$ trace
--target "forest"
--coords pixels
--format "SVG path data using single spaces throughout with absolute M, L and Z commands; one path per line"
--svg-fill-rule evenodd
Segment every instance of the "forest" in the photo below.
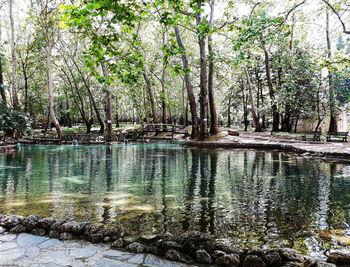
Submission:
M 87 134 L 94 128 L 110 137 L 115 129 L 129 124 L 158 123 L 191 126 L 191 138 L 203 140 L 218 133 L 220 127 L 240 127 L 246 131 L 250 126 L 256 133 L 268 129 L 274 132 L 295 132 L 301 119 L 314 122 L 315 130 L 337 131 L 338 114 L 347 110 L 350 99 L 350 2 L 346 0 L 295 0 L 285 1 L 271 0 L 258 2 L 250 0 L 66 0 L 2 0 L 0 4 L 0 94 L 0 128 L 7 136 L 19 136 L 30 133 L 32 129 L 55 127 L 59 139 L 62 135 L 62 128 L 82 124 Z

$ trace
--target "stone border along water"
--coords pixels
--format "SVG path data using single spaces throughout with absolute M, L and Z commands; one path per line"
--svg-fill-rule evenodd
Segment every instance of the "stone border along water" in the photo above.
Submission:
M 302 156 L 310 156 L 321 159 L 331 160 L 350 161 L 350 153 L 333 152 L 329 151 L 330 152 L 322 152 L 309 150 L 296 147 L 290 144 L 286 144 L 274 143 L 270 144 L 264 143 L 251 143 L 229 142 L 221 142 L 191 141 L 187 141 L 185 144 L 190 147 L 205 148 L 211 148 L 234 149 L 246 149 L 269 150 L 277 150 L 283 152 L 293 152 L 298 154 Z
M 0 145 L 0 153 L 3 153 L 14 152 L 18 150 L 18 148 L 17 144 L 15 145 Z
M 80 239 L 89 241 L 93 243 L 105 243 L 110 245 L 112 249 L 123 250 L 135 253 L 148 253 L 157 255 L 163 257 L 168 260 L 186 263 L 187 264 L 195 263 L 214 264 L 226 266 L 261 267 L 267 266 L 276 267 L 282 266 L 286 267 L 299 266 L 309 267 L 342 266 L 350 266 L 350 254 L 346 254 L 338 252 L 333 252 L 328 255 L 327 262 L 318 262 L 314 259 L 310 257 L 298 254 L 296 250 L 287 248 L 276 248 L 264 250 L 255 248 L 249 251 L 217 243 L 213 237 L 209 234 L 196 231 L 192 232 L 186 232 L 176 238 L 170 233 L 154 236 L 142 236 L 137 238 L 127 237 L 127 230 L 122 226 L 117 226 L 106 228 L 98 227 L 86 222 L 81 222 L 58 220 L 52 217 L 46 218 L 42 218 L 34 214 L 27 217 L 16 215 L 8 216 L 0 214 L 0 234 L 9 233 L 17 234 L 25 232 L 40 236 L 47 236 L 64 240 Z

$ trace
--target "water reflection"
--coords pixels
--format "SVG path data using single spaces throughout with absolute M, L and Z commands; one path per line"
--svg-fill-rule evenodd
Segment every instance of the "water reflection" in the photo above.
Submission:
M 223 242 L 244 247 L 258 246 L 262 247 L 281 246 L 293 247 L 304 253 L 320 255 L 324 249 L 336 247 L 346 249 L 350 242 L 350 165 L 320 162 L 277 152 L 191 149 L 178 145 L 160 144 L 154 145 L 103 146 L 78 147 L 64 146 L 24 146 L 18 153 L 0 155 L 0 213 L 28 215 L 34 213 L 44 216 L 72 219 L 106 225 L 121 223 L 127 227 L 132 234 L 155 234 L 170 231 L 177 235 L 188 230 L 198 230 L 210 233 Z

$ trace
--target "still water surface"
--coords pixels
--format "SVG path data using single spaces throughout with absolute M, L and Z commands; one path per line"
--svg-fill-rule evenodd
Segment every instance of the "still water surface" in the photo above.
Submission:
M 0 213 L 27 215 L 35 213 L 41 216 L 51 216 L 80 221 L 87 221 L 102 225 L 123 224 L 133 235 L 162 233 L 168 230 L 176 235 L 188 230 L 198 230 L 210 233 L 220 241 L 242 247 L 258 246 L 263 248 L 277 246 L 293 247 L 303 253 L 319 256 L 327 248 L 350 249 L 350 165 L 317 161 L 279 152 L 268 152 L 248 150 L 235 150 L 195 149 L 175 144 L 145 144 L 147 145 L 93 146 L 21 146 L 18 152 L 11 154 L 0 154 Z

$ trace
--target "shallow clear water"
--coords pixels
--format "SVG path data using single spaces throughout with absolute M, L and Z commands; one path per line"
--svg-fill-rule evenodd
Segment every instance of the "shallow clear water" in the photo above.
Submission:
M 209 232 L 222 242 L 242 247 L 269 247 L 278 246 L 293 247 L 306 254 L 319 255 L 327 248 L 349 249 L 350 241 L 350 165 L 317 161 L 279 152 L 268 152 L 248 150 L 234 150 L 196 149 L 174 144 L 145 144 L 147 145 L 93 146 L 21 146 L 19 152 L 8 154 L 0 154 L 0 213 L 27 215 L 34 213 L 44 216 L 52 216 L 80 221 L 87 221 L 102 225 L 111 225 L 116 222 L 121 223 L 134 235 L 147 234 L 155 234 L 169 231 L 176 235 L 188 230 L 197 230 Z

